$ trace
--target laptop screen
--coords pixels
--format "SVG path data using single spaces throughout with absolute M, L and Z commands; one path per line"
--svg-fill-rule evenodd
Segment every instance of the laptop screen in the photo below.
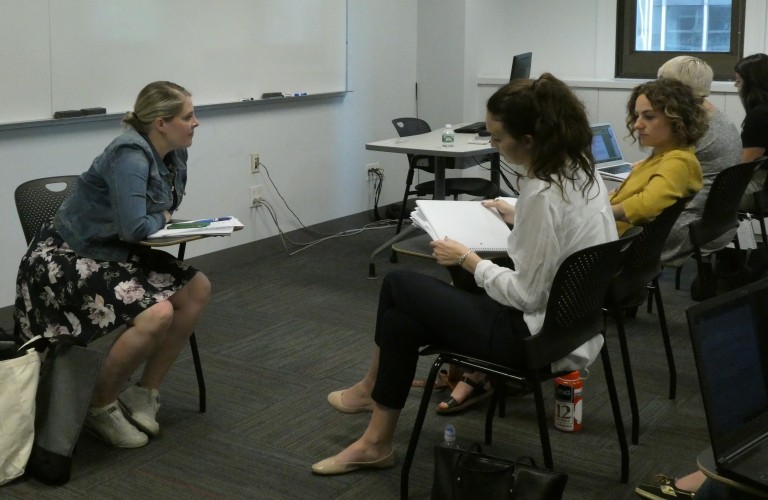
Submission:
M 687 311 L 690 332 L 713 449 L 716 459 L 738 449 L 766 431 L 768 423 L 768 306 L 768 279 L 717 297 L 692 307 Z
M 518 79 L 526 79 L 530 77 L 531 64 L 532 60 L 532 55 L 531 51 L 526 53 L 514 55 L 510 77 L 510 81 Z
M 608 162 L 624 160 L 610 122 L 591 125 L 593 137 L 591 150 L 597 164 Z

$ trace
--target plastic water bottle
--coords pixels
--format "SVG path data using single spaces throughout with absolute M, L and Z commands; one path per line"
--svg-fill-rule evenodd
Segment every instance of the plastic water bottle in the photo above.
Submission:
M 452 128 L 451 124 L 446 124 L 442 134 L 442 146 L 447 148 L 454 146 L 455 138 L 455 134 Z
M 444 434 L 444 440 L 442 444 L 443 447 L 452 448 L 458 448 L 458 445 L 456 441 L 456 432 L 455 427 L 451 424 L 445 425 Z

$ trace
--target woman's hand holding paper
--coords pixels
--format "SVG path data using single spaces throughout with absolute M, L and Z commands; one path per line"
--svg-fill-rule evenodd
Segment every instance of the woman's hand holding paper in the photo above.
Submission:
M 480 203 L 487 208 L 495 208 L 507 224 L 514 224 L 515 214 L 515 206 L 500 198 L 484 200 Z

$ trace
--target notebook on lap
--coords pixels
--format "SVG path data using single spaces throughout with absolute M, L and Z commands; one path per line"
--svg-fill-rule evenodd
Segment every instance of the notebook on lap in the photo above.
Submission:
M 716 467 L 719 475 L 768 489 L 768 278 L 760 281 L 693 306 L 687 310 L 687 317 Z
M 605 178 L 613 180 L 622 181 L 628 176 L 631 171 L 632 164 L 625 161 L 622 154 L 620 147 L 610 123 L 600 123 L 591 125 L 593 135 L 592 146 L 591 150 L 595 160 L 597 171 Z

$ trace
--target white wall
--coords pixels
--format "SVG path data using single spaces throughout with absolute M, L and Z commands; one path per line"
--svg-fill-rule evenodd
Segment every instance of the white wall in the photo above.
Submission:
M 618 130 L 623 125 L 625 103 L 633 82 L 613 81 L 616 0 L 482 0 L 371 0 L 348 2 L 348 87 L 352 92 L 342 99 L 240 110 L 208 110 L 200 113 L 201 124 L 190 152 L 190 183 L 180 217 L 235 214 L 247 227 L 230 238 L 211 239 L 189 246 L 189 257 L 255 241 L 277 233 L 265 209 L 247 209 L 249 186 L 264 184 L 268 201 L 277 207 L 279 222 L 285 231 L 299 227 L 281 205 L 265 174 L 251 175 L 247 169 L 250 152 L 259 152 L 281 193 L 306 225 L 313 224 L 371 209 L 372 198 L 364 170 L 367 163 L 380 162 L 386 177 L 381 205 L 400 199 L 405 177 L 405 159 L 389 153 L 365 151 L 366 142 L 396 135 L 389 120 L 418 113 L 436 129 L 445 123 L 482 120 L 486 98 L 507 79 L 513 54 L 534 51 L 532 75 L 549 71 L 572 84 L 586 104 L 592 120 L 611 121 Z M 0 242 L 0 253 L 5 256 L 0 266 L 0 308 L 13 303 L 16 266 L 25 246 L 13 203 L 13 188 L 31 178 L 81 172 L 119 130 L 117 121 L 66 126 L 0 131 L 0 177 L 4 194 L 0 199 L 0 210 L 9 215 L 5 236 Z M 766 52 L 768 8 L 764 0 L 747 0 L 745 53 Z M 744 113 L 729 84 L 718 84 L 712 100 L 739 124 Z M 623 147 L 629 160 L 643 157 L 633 145 Z M 419 104 L 416 108 L 414 83 L 419 80 Z M 487 175 L 469 168 L 463 175 Z M 200 61 L 200 70 L 205 72 L 205 61 Z
M 418 62 L 417 73 L 419 88 L 418 116 L 428 122 L 434 130 L 447 124 L 461 121 L 463 114 L 462 92 L 465 86 L 464 67 L 468 63 L 466 59 L 465 14 L 466 8 L 464 0 L 418 0 L 418 24 L 417 47 Z
M 405 178 L 405 156 L 365 151 L 364 143 L 395 135 L 390 118 L 413 115 L 415 106 L 413 90 L 416 79 L 417 11 L 415 3 L 409 0 L 348 1 L 348 87 L 352 92 L 342 99 L 322 100 L 241 110 L 204 110 L 199 113 L 200 124 L 190 153 L 188 190 L 179 217 L 194 217 L 232 214 L 246 224 L 245 229 L 228 238 L 214 238 L 188 246 L 189 257 L 261 239 L 278 233 L 265 209 L 248 209 L 248 194 L 250 185 L 263 184 L 266 189 L 266 199 L 278 209 L 278 217 L 284 231 L 300 227 L 283 207 L 264 173 L 253 175 L 248 170 L 250 152 L 259 152 L 281 193 L 306 226 L 368 210 L 372 207 L 364 166 L 377 160 L 385 169 L 386 181 L 381 203 L 393 202 L 401 196 Z M 0 199 L 0 210 L 7 215 L 7 228 L 0 242 L 0 254 L 5 256 L 0 265 L 0 307 L 13 304 L 16 268 L 25 248 L 22 232 L 16 218 L 12 190 L 22 182 L 33 178 L 82 172 L 110 140 L 120 132 L 119 122 L 115 121 L 75 125 L 0 131 L 0 177 L 4 194 Z M 200 61 L 200 71 L 205 71 L 205 61 Z
M 424 116 L 436 116 L 440 111 L 440 102 L 462 103 L 463 121 L 469 122 L 483 119 L 486 99 L 500 86 L 508 80 L 513 54 L 533 51 L 531 76 L 537 76 L 544 72 L 550 72 L 569 83 L 584 102 L 592 121 L 611 121 L 617 131 L 624 131 L 625 107 L 630 90 L 638 81 L 614 79 L 616 19 L 616 0 L 535 0 L 485 0 L 481 2 L 465 0 L 464 65 L 462 69 L 464 86 L 462 90 L 423 88 L 441 94 L 437 103 L 422 92 L 420 110 Z M 768 52 L 768 8 L 764 0 L 747 0 L 744 53 Z M 712 102 L 726 113 L 736 124 L 740 124 L 745 113 L 731 83 L 721 82 L 713 85 Z M 440 15 L 440 2 L 419 0 L 419 18 Z M 625 156 L 632 161 L 642 159 L 646 154 L 627 141 L 623 146 Z M 420 49 L 418 65 L 421 85 L 421 68 L 429 63 L 423 59 L 429 56 Z M 483 175 L 477 168 L 463 171 L 464 176 Z

